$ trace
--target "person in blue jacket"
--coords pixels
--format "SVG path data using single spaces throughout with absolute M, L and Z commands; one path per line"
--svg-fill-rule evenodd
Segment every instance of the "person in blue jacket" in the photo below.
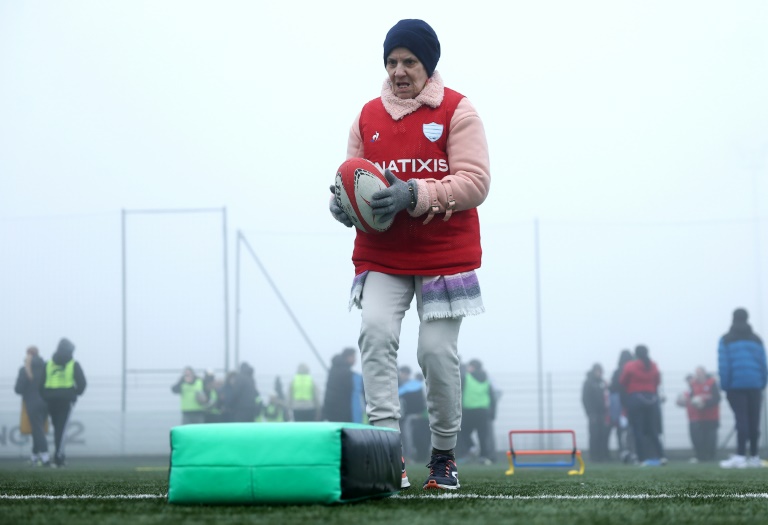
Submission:
M 720 339 L 718 353 L 720 381 L 721 389 L 726 392 L 728 401 L 733 411 L 736 422 L 737 452 L 728 459 L 720 462 L 720 467 L 727 468 L 762 467 L 762 462 L 758 453 L 759 432 L 762 392 L 765 388 L 768 377 L 765 348 L 761 339 L 752 329 L 748 322 L 748 312 L 741 307 L 733 311 L 733 320 L 729 331 Z M 747 457 L 747 443 L 749 443 L 749 457 Z

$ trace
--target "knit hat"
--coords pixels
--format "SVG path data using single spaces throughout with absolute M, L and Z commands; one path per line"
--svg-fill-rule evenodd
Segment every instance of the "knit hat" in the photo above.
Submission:
M 387 58 L 394 48 L 404 47 L 411 51 L 420 61 L 424 66 L 429 77 L 433 74 L 440 57 L 441 50 L 439 41 L 435 32 L 426 22 L 418 19 L 403 19 L 396 24 L 388 31 L 383 45 L 384 51 L 384 62 L 386 67 Z
M 733 323 L 746 323 L 748 318 L 748 312 L 742 308 L 737 308 L 733 313 Z

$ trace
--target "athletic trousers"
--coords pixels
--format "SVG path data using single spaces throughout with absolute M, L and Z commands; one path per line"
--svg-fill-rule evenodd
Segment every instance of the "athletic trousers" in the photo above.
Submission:
M 359 344 L 368 418 L 371 424 L 399 430 L 400 410 L 398 391 L 398 377 L 397 354 L 399 348 L 402 321 L 415 295 L 418 316 L 420 321 L 417 348 L 417 359 L 425 379 L 427 407 L 430 425 L 432 446 L 437 449 L 448 450 L 455 448 L 461 424 L 461 383 L 457 343 L 462 318 L 423 321 L 422 296 L 421 292 L 423 277 L 417 276 L 393 275 L 370 271 L 366 277 L 361 299 L 362 320 Z
M 65 456 L 66 430 L 74 403 L 70 400 L 66 399 L 52 399 L 47 402 L 52 425 L 54 432 L 54 439 L 55 453 L 54 458 L 57 463 L 63 462 Z
M 46 404 L 42 400 L 33 401 L 26 404 L 26 409 L 31 428 L 32 440 L 33 441 L 32 454 L 35 455 L 48 452 L 48 444 L 45 432 L 45 426 L 48 416 L 48 409 Z
M 733 411 L 736 423 L 737 445 L 737 454 L 742 455 L 747 455 L 747 443 L 749 443 L 749 455 L 754 456 L 758 456 L 760 429 L 760 412 L 762 400 L 762 389 L 733 389 L 727 391 L 727 399 Z

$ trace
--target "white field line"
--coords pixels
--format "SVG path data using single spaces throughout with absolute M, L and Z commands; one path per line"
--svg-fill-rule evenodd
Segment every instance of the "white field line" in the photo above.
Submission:
M 427 498 L 440 499 L 472 499 L 495 500 L 620 500 L 652 500 L 675 499 L 768 499 L 768 493 L 723 493 L 707 494 L 703 493 L 681 494 L 592 494 L 570 495 L 547 494 L 535 495 L 485 495 L 466 493 L 453 493 L 447 492 L 434 495 L 411 495 L 399 494 L 391 497 L 401 499 L 423 499 Z
M 679 499 L 768 499 L 768 493 L 721 493 L 707 494 L 703 493 L 683 494 L 594 494 L 572 495 L 545 494 L 537 495 L 486 495 L 467 493 L 449 493 L 425 494 L 399 494 L 391 497 L 397 499 L 466 499 L 519 501 L 536 500 L 652 500 Z M 73 495 L 56 495 L 38 494 L 22 495 L 0 494 L 0 500 L 121 500 L 162 499 L 167 498 L 167 494 L 139 494 L 91 495 L 87 494 Z
M 22 495 L 0 494 L 0 500 L 91 500 L 129 500 L 152 499 L 164 499 L 168 496 L 165 494 L 139 494 L 91 495 L 87 494 L 75 495 L 58 495 L 38 494 Z

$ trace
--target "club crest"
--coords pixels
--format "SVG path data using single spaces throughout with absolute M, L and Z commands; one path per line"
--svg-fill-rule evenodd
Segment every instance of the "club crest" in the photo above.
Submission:
M 444 127 L 443 125 L 432 122 L 433 123 L 423 124 L 423 132 L 425 137 L 432 142 L 436 141 L 442 136 Z

